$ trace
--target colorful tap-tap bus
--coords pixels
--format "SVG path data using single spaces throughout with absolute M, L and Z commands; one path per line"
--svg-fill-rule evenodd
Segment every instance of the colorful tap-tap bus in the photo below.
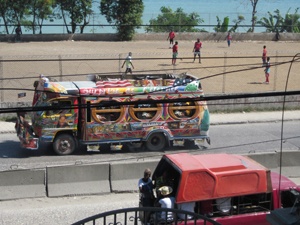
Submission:
M 141 147 L 146 150 L 153 151 L 159 151 L 173 144 L 180 143 L 186 146 L 197 144 L 204 141 L 209 142 L 209 113 L 206 102 L 201 99 L 204 94 L 199 79 L 189 74 L 172 75 L 168 74 L 158 74 L 156 75 L 128 75 L 124 77 L 120 76 L 90 75 L 88 81 L 65 81 L 61 82 L 55 81 L 41 75 L 38 81 L 34 82 L 35 90 L 32 106 L 34 110 L 30 112 L 31 122 L 25 121 L 23 113 L 19 113 L 16 128 L 22 147 L 29 149 L 38 149 L 39 142 L 47 142 L 51 143 L 55 152 L 60 155 L 69 155 L 83 146 L 100 146 L 100 151 L 114 146 Z

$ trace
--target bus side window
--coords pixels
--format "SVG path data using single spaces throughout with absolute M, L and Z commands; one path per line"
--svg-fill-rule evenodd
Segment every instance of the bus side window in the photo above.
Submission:
M 137 121 L 149 120 L 149 121 L 153 120 L 160 114 L 162 110 L 162 105 L 160 104 L 153 103 L 149 104 L 141 104 L 131 105 L 129 108 L 129 113 L 132 118 Z
M 100 100 L 91 104 L 100 104 L 98 107 L 92 107 L 91 110 L 93 119 L 98 122 L 102 122 L 102 123 L 111 121 L 112 122 L 117 122 L 121 121 L 125 112 L 125 110 L 124 106 L 120 105 L 114 105 L 114 102 L 118 103 L 115 101 L 104 101 Z M 101 105 L 102 102 L 103 105 Z M 108 104 L 105 103 L 110 103 Z
M 169 114 L 175 119 L 185 119 L 192 118 L 196 116 L 197 116 L 199 108 L 195 103 L 196 102 L 177 102 L 173 103 L 170 103 L 169 106 Z

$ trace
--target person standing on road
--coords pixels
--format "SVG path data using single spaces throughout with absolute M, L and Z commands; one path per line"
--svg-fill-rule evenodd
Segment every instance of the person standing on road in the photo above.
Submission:
M 264 71 L 265 71 L 265 77 L 266 79 L 265 84 L 269 84 L 269 80 L 270 70 L 270 57 L 267 57 L 267 60 L 265 66 L 266 67 Z
M 172 29 L 169 33 L 167 40 L 169 40 L 170 44 L 170 47 L 168 48 L 172 48 L 174 43 L 175 33 Z
M 226 37 L 227 42 L 228 46 L 229 48 L 231 43 L 232 38 L 231 34 L 229 31 Z
M 262 61 L 264 67 L 267 61 L 267 52 L 266 45 L 263 46 Z
M 194 52 L 194 61 L 193 61 L 194 63 L 197 55 L 199 56 L 199 63 L 201 63 L 201 53 L 200 49 L 202 48 L 202 43 L 198 37 L 197 42 L 194 43 L 193 54 Z
M 139 179 L 138 184 L 139 191 L 140 195 L 139 200 L 139 206 L 142 207 L 153 207 L 155 199 L 154 196 L 153 192 L 154 186 L 152 182 L 151 175 L 151 171 L 148 167 L 147 169 L 145 169 L 143 178 Z M 148 223 L 149 221 L 151 212 L 145 212 L 144 214 L 144 218 Z
M 173 53 L 172 58 L 172 65 L 175 65 L 178 54 L 178 43 L 176 40 L 175 45 L 173 45 L 172 52 Z
M 124 61 L 122 67 L 123 68 L 126 63 L 126 65 L 125 76 L 128 72 L 132 74 L 132 67 L 134 70 L 134 67 L 132 63 L 132 53 L 130 52 L 129 51 L 128 55 Z

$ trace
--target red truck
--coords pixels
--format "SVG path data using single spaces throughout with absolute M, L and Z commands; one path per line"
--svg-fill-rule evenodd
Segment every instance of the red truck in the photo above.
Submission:
M 275 209 L 292 207 L 296 199 L 293 192 L 300 192 L 300 187 L 286 177 L 271 171 L 252 159 L 246 156 L 231 154 L 210 154 L 194 155 L 186 153 L 180 153 L 178 154 L 170 154 L 164 155 L 158 164 L 153 174 L 153 181 L 156 182 L 167 171 L 168 184 L 173 184 L 173 197 L 175 197 L 175 207 L 182 203 L 191 203 L 195 204 L 194 213 L 205 215 L 211 219 L 223 225 L 271 225 L 267 220 L 267 216 Z M 189 223 L 194 224 L 193 219 Z M 198 224 L 202 224 L 201 220 Z

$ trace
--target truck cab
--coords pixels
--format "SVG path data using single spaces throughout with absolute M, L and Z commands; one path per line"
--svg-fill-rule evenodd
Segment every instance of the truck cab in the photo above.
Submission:
M 266 218 L 271 211 L 278 208 L 287 207 L 292 207 L 295 200 L 290 190 L 299 190 L 296 184 L 287 178 L 271 171 L 250 158 L 246 156 L 230 154 L 210 154 L 194 155 L 186 153 L 181 153 L 177 154 L 168 154 L 163 156 L 154 171 L 152 178 L 154 183 L 167 172 L 166 184 L 172 185 L 173 195 L 175 198 L 175 206 L 184 203 L 195 203 L 194 213 L 205 215 L 205 216 L 212 219 L 221 224 L 226 225 L 242 224 L 245 225 L 269 225 Z

